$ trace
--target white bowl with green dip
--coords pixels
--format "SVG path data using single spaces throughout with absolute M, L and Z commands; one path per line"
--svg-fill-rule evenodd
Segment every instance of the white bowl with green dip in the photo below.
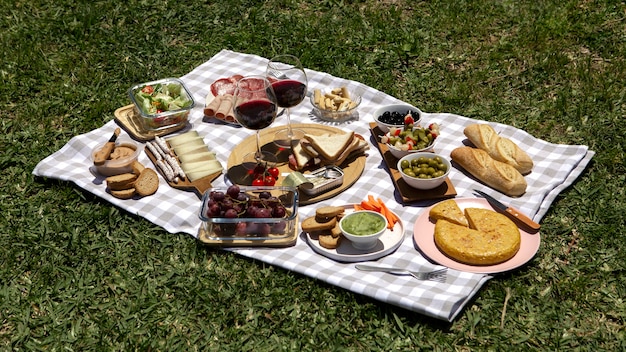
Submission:
M 375 247 L 379 238 L 383 235 L 387 228 L 387 219 L 381 214 L 375 211 L 363 210 L 359 210 L 348 214 L 343 217 L 339 224 L 341 230 L 343 234 L 352 244 L 356 249 L 363 250 L 368 250 Z

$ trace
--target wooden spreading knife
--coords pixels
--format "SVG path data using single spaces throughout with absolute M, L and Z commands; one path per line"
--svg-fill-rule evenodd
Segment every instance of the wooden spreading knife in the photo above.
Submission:
M 120 128 L 116 128 L 113 134 L 109 140 L 104 146 L 104 147 L 95 153 L 94 158 L 94 165 L 103 165 L 109 157 L 115 146 L 115 142 L 120 133 Z
M 540 225 L 527 216 L 523 214 L 518 210 L 512 207 L 506 205 L 497 200 L 491 196 L 479 190 L 474 189 L 475 192 L 486 199 L 491 205 L 500 210 L 510 215 L 514 219 L 518 221 L 526 226 L 531 229 L 537 231 L 540 229 Z

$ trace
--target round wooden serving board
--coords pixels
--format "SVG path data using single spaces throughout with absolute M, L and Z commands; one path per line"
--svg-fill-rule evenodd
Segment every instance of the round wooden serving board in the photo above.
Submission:
M 299 193 L 299 205 L 306 205 L 311 204 L 331 198 L 347 189 L 355 183 L 361 175 L 364 169 L 366 162 L 366 155 L 364 154 L 355 158 L 346 160 L 342 165 L 338 165 L 344 171 L 344 177 L 342 185 L 320 194 L 310 196 L 303 192 Z M 256 136 L 252 130 L 251 135 L 232 150 L 227 162 L 228 176 L 232 182 L 242 185 L 251 185 L 252 181 L 252 177 L 249 172 L 242 164 L 245 155 L 256 150 Z M 288 160 L 291 150 L 281 148 L 273 143 L 273 138 L 276 132 L 285 128 L 285 124 L 280 126 L 274 127 L 261 130 L 260 137 L 262 150 L 273 153 L 278 159 L 278 167 L 281 173 L 288 173 L 293 171 L 289 166 Z M 334 127 L 318 124 L 304 124 L 292 123 L 292 127 L 298 129 L 302 130 L 306 133 L 316 135 L 321 135 L 329 133 L 344 133 L 346 132 Z M 306 173 L 313 171 L 319 167 L 303 169 L 301 172 Z M 276 184 L 279 185 L 284 177 L 282 174 Z

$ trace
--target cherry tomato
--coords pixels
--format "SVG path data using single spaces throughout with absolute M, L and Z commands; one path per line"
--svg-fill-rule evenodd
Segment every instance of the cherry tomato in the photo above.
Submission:
M 271 175 L 274 179 L 278 179 L 279 177 L 280 172 L 278 168 L 274 167 L 270 167 L 268 170 L 269 175 Z
M 141 90 L 143 93 L 150 94 L 154 92 L 154 88 L 150 85 L 148 85 L 144 87 Z
M 255 178 L 252 183 L 253 186 L 264 186 L 264 179 L 261 177 L 257 178 Z
M 270 175 L 266 175 L 264 179 L 264 185 L 267 186 L 274 186 L 276 182 L 276 179 L 272 176 Z

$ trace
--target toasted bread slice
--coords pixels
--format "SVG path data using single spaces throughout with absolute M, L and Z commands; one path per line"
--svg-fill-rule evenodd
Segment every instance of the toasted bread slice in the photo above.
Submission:
M 157 173 L 153 169 L 145 168 L 141 173 L 137 179 L 134 184 L 135 188 L 137 194 L 141 196 L 148 196 L 154 194 L 158 189 L 159 185 L 159 181 Z
M 344 213 L 345 209 L 344 207 L 338 206 L 323 206 L 321 207 L 316 209 L 316 217 L 320 218 L 321 219 L 337 217 L 339 215 Z
M 123 190 L 133 188 L 134 183 L 138 176 L 132 173 L 126 173 L 107 177 L 106 179 L 107 187 L 111 190 Z
M 127 188 L 129 189 L 119 190 L 113 190 L 109 189 L 110 194 L 117 198 L 122 199 L 129 199 L 133 197 L 136 193 L 135 188 Z
M 317 231 L 330 230 L 334 228 L 337 222 L 337 218 L 329 218 L 327 221 L 323 222 L 315 216 L 310 216 L 312 217 L 307 218 L 302 222 L 301 227 L 304 232 L 313 232 Z
M 327 160 L 334 160 L 338 158 L 353 141 L 355 132 L 351 131 L 346 133 L 317 135 L 307 134 L 304 136 L 313 146 L 317 152 L 319 152 L 322 157 Z

